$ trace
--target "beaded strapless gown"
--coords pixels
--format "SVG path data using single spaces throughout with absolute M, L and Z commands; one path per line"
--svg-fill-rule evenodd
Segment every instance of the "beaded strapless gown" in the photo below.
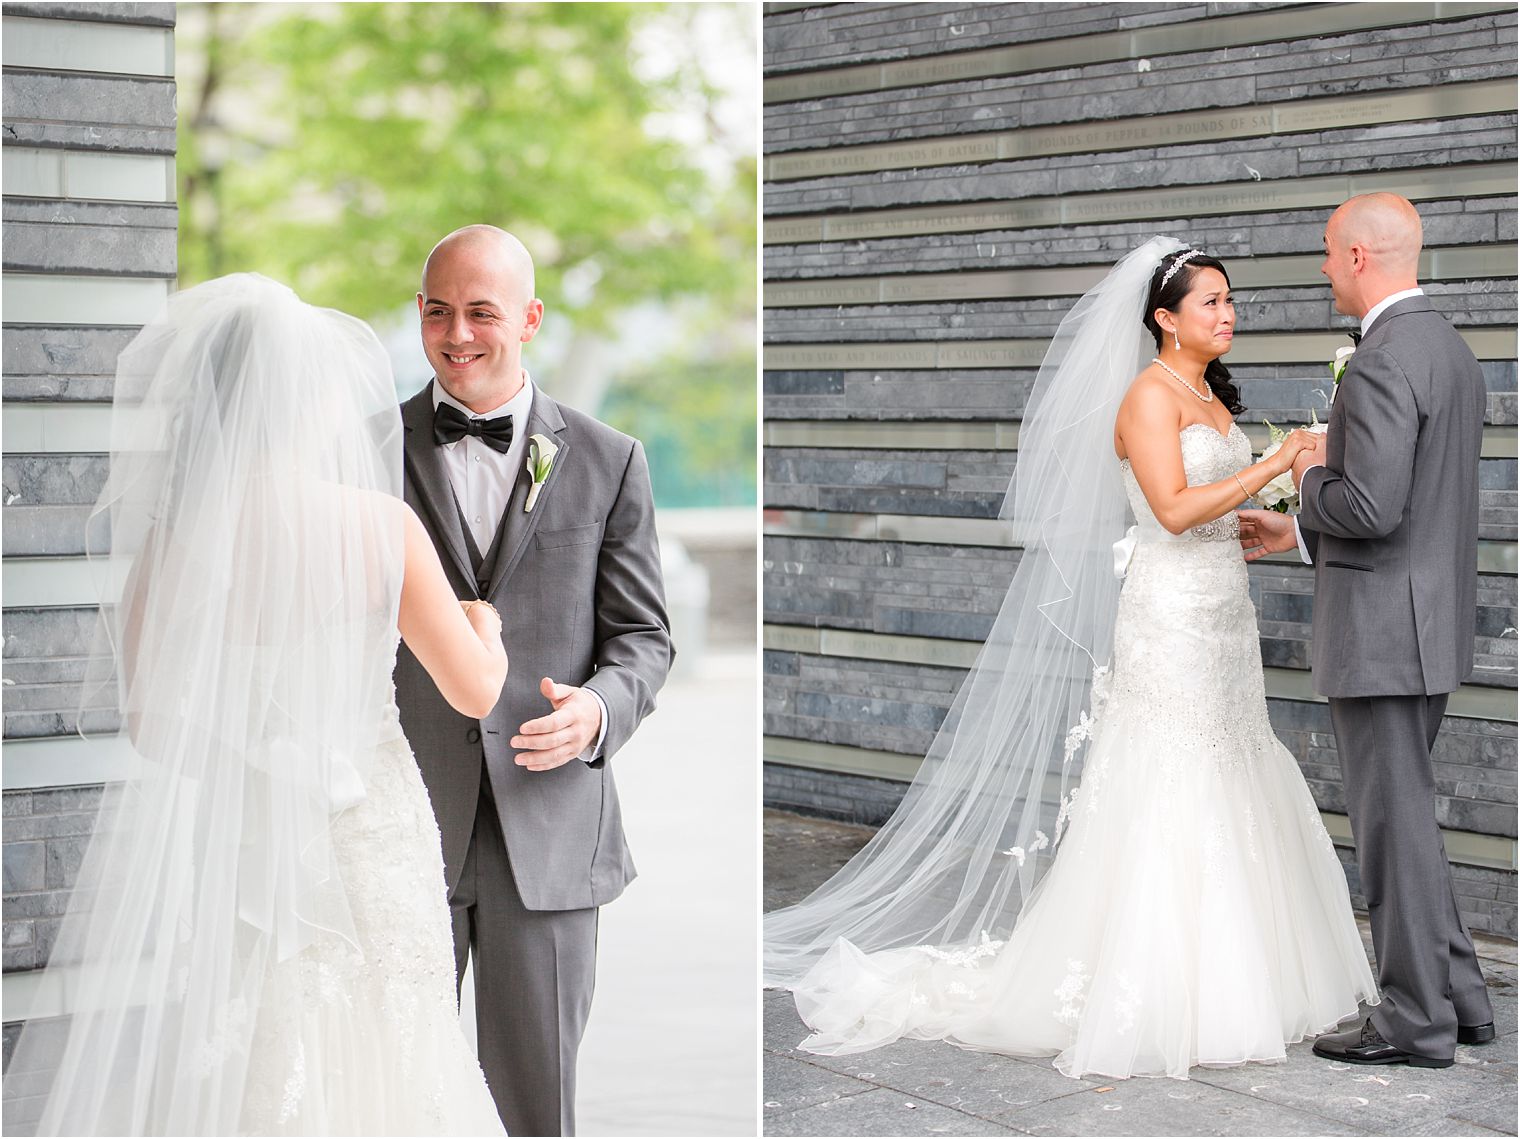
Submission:
M 322 936 L 299 954 L 272 967 L 261 996 L 248 1071 L 240 1130 L 244 1134 L 323 1135 L 501 1135 L 505 1133 L 480 1067 L 464 1035 L 457 1009 L 453 944 L 439 832 L 429 799 L 393 703 L 383 711 L 380 740 L 365 782 L 366 798 L 335 816 L 331 836 L 359 944 L 334 935 Z
M 972 948 L 911 947 L 868 954 L 839 940 L 794 990 L 800 1014 L 816 1032 L 801 1047 L 820 1053 L 859 1052 L 903 1037 L 940 1038 L 973 1049 L 1028 1056 L 1051 1056 L 1066 1075 L 1186 1077 L 1190 1066 L 1281 1060 L 1287 1044 L 1327 1030 L 1377 996 L 1351 909 L 1345 878 L 1302 774 L 1269 725 L 1256 621 L 1233 514 L 1176 537 L 1158 524 L 1126 463 L 1123 476 L 1138 525 L 1118 608 L 1111 670 L 1094 692 L 1094 724 L 1082 780 L 1052 865 L 1027 902 L 1006 942 L 987 940 Z M 1180 433 L 1189 485 L 1225 479 L 1251 462 L 1250 443 L 1237 426 L 1226 435 L 1196 423 Z

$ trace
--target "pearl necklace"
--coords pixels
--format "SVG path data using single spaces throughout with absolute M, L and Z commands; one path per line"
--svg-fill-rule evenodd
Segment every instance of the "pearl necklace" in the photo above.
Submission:
M 1204 394 L 1200 393 L 1194 386 L 1158 357 L 1153 357 L 1152 362 L 1160 366 L 1198 399 L 1204 403 L 1212 403 L 1215 398 L 1211 390 Z

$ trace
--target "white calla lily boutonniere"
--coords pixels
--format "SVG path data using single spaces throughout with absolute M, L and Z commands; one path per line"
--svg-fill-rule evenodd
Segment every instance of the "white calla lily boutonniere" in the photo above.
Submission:
M 525 512 L 532 511 L 551 472 L 558 447 L 549 437 L 543 434 L 535 434 L 530 437 L 526 467 L 532 481 L 525 505 Z
M 1342 347 L 1337 350 L 1335 359 L 1328 365 L 1332 376 L 1333 386 L 1331 397 L 1331 402 L 1333 403 L 1338 387 L 1355 351 L 1355 347 Z

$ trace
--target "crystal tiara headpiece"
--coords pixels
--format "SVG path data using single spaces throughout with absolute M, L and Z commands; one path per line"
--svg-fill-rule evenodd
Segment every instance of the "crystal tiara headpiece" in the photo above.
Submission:
M 1195 257 L 1204 255 L 1203 251 L 1196 249 L 1190 249 L 1177 256 L 1162 278 L 1160 288 L 1164 289 L 1169 281 L 1181 268 L 1186 262 Z

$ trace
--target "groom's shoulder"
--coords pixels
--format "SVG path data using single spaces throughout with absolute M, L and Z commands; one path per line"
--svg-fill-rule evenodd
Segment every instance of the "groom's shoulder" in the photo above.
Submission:
M 1401 303 L 1380 319 L 1362 344 L 1362 368 L 1383 371 L 1400 376 L 1415 390 L 1417 399 L 1440 401 L 1450 398 L 1458 388 L 1486 403 L 1485 384 L 1480 363 L 1461 332 L 1447 316 L 1422 296 Z
M 559 401 L 554 401 L 569 433 L 576 438 L 597 447 L 626 454 L 640 444 L 637 439 L 586 413 Z
M 587 477 L 589 485 L 616 488 L 613 493 L 621 495 L 630 478 L 644 487 L 642 494 L 648 496 L 647 460 L 643 457 L 641 444 L 637 439 L 586 413 L 561 403 L 555 403 L 564 426 L 560 435 L 572 445 L 571 454 L 577 456 L 575 464 Z
M 1463 356 L 1471 356 L 1471 350 L 1448 316 L 1431 304 L 1427 297 L 1420 296 L 1399 303 L 1378 319 L 1373 331 L 1380 335 L 1369 335 L 1363 346 L 1389 350 L 1403 356 L 1412 351 L 1433 356 L 1445 356 L 1453 352 Z
M 1382 331 L 1385 337 L 1395 338 L 1426 337 L 1433 332 L 1448 331 L 1455 332 L 1448 317 L 1433 304 L 1428 296 L 1421 295 L 1407 298 L 1390 307 L 1375 323 L 1374 329 Z

